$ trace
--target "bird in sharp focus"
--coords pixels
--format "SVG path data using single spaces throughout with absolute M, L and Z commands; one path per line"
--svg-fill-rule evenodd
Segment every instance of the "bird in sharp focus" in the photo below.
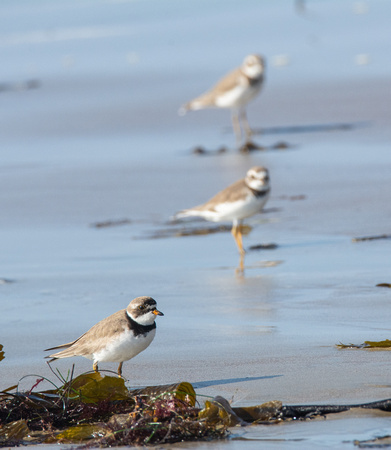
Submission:
M 122 377 L 122 366 L 124 362 L 133 358 L 148 347 L 151 343 L 155 336 L 156 330 L 156 325 L 155 320 L 157 316 L 163 316 L 163 313 L 158 310 L 156 301 L 152 297 L 143 296 L 136 298 L 129 303 L 128 307 L 117 312 L 102 320 L 96 324 L 80 337 L 74 341 L 69 343 L 50 348 L 44 351 L 61 350 L 46 357 L 47 358 L 53 358 L 49 362 L 59 359 L 76 356 L 81 356 L 93 360 L 93 370 L 98 373 L 98 364 L 101 362 L 115 362 L 119 363 L 118 370 L 119 377 Z

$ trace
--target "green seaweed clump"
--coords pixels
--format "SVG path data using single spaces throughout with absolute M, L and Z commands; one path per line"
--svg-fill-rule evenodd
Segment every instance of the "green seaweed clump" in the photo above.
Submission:
M 152 445 L 187 441 L 220 439 L 226 436 L 227 427 L 220 424 L 211 424 L 204 420 L 199 420 L 198 410 L 182 401 L 173 397 L 167 399 L 145 398 L 139 396 L 137 406 L 131 414 L 114 415 L 107 424 L 108 432 L 104 437 L 99 440 L 99 444 L 104 446 L 135 445 Z
M 366 341 L 362 344 L 342 344 L 344 343 L 337 344 L 337 347 L 341 349 L 387 349 L 391 348 L 391 340 L 385 339 L 387 340 L 379 341 Z
M 98 373 L 86 373 L 65 383 L 56 389 L 38 392 L 33 391 L 45 379 L 39 378 L 29 392 L 21 392 L 17 390 L 17 385 L 0 392 L 0 447 L 33 444 L 46 444 L 59 443 L 106 447 L 127 445 L 131 446 L 152 445 L 184 441 L 217 439 L 227 437 L 227 426 L 220 424 L 213 424 L 199 417 L 199 409 L 195 408 L 196 399 L 193 387 L 188 383 L 178 383 L 173 385 L 149 387 L 132 391 L 127 388 L 123 379 L 110 376 L 102 376 Z

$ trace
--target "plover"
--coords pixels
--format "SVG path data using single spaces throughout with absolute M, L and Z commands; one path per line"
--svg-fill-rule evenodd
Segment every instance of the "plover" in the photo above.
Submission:
M 245 252 L 243 248 L 242 237 L 242 226 L 243 220 L 255 214 L 260 212 L 267 201 L 270 193 L 269 176 L 268 168 L 259 166 L 255 166 L 248 171 L 244 179 L 239 180 L 218 193 L 212 198 L 204 204 L 185 210 L 181 211 L 174 216 L 176 218 L 182 218 L 190 216 L 198 216 L 210 221 L 218 222 L 223 221 L 233 221 L 232 233 L 242 258 Z
M 229 73 L 218 82 L 213 88 L 182 106 L 179 110 L 179 115 L 183 115 L 189 110 L 196 110 L 208 108 L 222 108 L 231 109 L 232 122 L 238 145 L 240 144 L 242 136 L 240 121 L 242 118 L 242 125 L 246 135 L 246 142 L 250 139 L 252 132 L 247 119 L 245 107 L 252 100 L 257 96 L 261 89 L 264 79 L 265 62 L 263 58 L 256 54 L 250 54 L 244 60 L 242 65 Z
M 77 356 L 82 356 L 93 360 L 93 370 L 98 373 L 98 363 L 103 362 L 119 362 L 118 375 L 122 378 L 122 368 L 123 362 L 131 359 L 144 350 L 150 345 L 155 336 L 156 330 L 156 325 L 155 320 L 158 315 L 163 317 L 163 313 L 157 310 L 157 303 L 153 298 L 145 296 L 135 298 L 130 302 L 127 308 L 119 311 L 102 320 L 96 324 L 80 337 L 72 342 L 47 349 L 44 351 L 49 351 L 59 349 L 64 349 L 59 352 L 50 355 L 45 358 L 52 358 L 49 362 L 62 358 Z

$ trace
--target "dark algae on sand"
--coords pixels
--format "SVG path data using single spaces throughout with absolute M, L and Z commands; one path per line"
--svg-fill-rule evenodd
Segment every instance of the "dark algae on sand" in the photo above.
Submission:
M 348 405 L 283 405 L 281 401 L 270 401 L 260 405 L 245 407 L 232 407 L 225 398 L 218 396 L 204 401 L 204 406 L 200 407 L 193 387 L 190 383 L 184 382 L 160 386 L 152 386 L 139 389 L 127 389 L 124 379 L 112 376 L 105 376 L 99 373 L 85 373 L 73 379 L 73 368 L 66 380 L 60 373 L 53 372 L 61 384 L 58 388 L 51 380 L 33 375 L 21 378 L 34 377 L 34 383 L 29 391 L 19 391 L 18 384 L 0 392 L 0 447 L 5 447 L 34 444 L 51 444 L 56 443 L 77 445 L 81 447 L 101 447 L 147 445 L 154 445 L 187 441 L 206 441 L 229 438 L 231 427 L 255 424 L 275 424 L 290 420 L 304 420 L 333 413 L 347 411 L 352 408 L 374 409 L 391 412 L 391 399 L 364 404 Z M 50 383 L 54 389 L 42 391 L 37 390 L 43 381 Z

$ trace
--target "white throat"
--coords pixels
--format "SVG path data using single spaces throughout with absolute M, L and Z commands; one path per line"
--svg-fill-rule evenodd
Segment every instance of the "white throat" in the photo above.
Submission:
M 156 318 L 156 315 L 151 312 L 151 311 L 144 314 L 140 316 L 136 317 L 134 317 L 126 311 L 127 315 L 138 324 L 146 326 L 151 325 L 153 324 Z
M 255 79 L 260 77 L 263 73 L 263 69 L 262 65 L 258 64 L 253 64 L 255 65 L 247 65 L 243 66 L 242 70 L 244 74 L 250 78 L 251 78 Z
M 268 183 L 263 180 L 259 179 L 247 179 L 246 182 L 247 186 L 251 189 L 257 191 L 266 191 L 268 188 Z

